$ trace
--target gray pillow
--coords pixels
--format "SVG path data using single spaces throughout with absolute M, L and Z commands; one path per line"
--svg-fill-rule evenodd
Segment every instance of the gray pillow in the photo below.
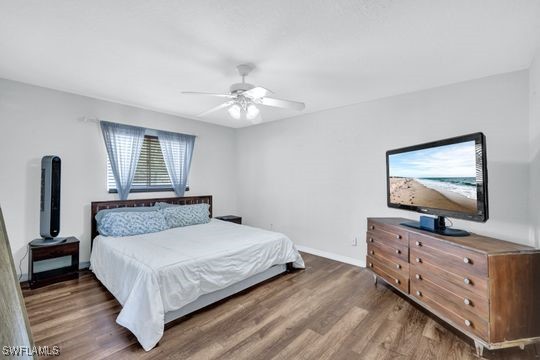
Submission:
M 171 207 L 179 206 L 183 206 L 185 205 L 174 204 L 163 202 L 156 202 L 155 205 L 158 209 L 163 209 Z
M 169 228 L 163 214 L 159 211 L 149 211 L 143 212 L 131 211 L 129 212 L 110 212 L 104 215 L 99 225 L 98 229 L 101 235 L 106 236 L 116 236 L 114 237 L 129 236 L 157 232 L 165 230 Z
M 141 212 L 156 211 L 160 209 L 156 202 L 155 206 L 143 207 L 127 207 L 108 209 L 101 210 L 95 215 L 95 219 L 97 223 L 98 228 L 104 216 L 109 213 L 124 212 Z
M 180 205 L 165 207 L 160 210 L 164 215 L 168 225 L 170 228 L 177 227 L 208 223 L 210 221 L 209 204 L 194 204 L 192 205 Z

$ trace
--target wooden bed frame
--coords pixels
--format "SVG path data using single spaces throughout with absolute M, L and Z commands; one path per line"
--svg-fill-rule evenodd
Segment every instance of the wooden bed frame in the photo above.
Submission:
M 226 288 L 210 293 L 201 296 L 196 300 L 175 311 L 165 313 L 165 323 L 169 323 L 179 318 L 224 299 L 244 290 L 284 273 L 290 272 L 293 268 L 292 263 L 275 265 L 264 271 L 251 277 L 231 285 Z M 129 207 L 147 207 L 154 206 L 156 202 L 163 202 L 171 204 L 182 205 L 206 203 L 210 205 L 210 217 L 212 217 L 212 195 L 197 196 L 166 198 L 141 199 L 131 200 L 107 201 L 91 202 L 91 232 L 92 230 L 91 245 L 98 234 L 95 216 L 99 210 Z
M 91 247 L 92 247 L 94 238 L 99 235 L 97 228 L 97 223 L 95 217 L 100 210 L 130 207 L 149 207 L 154 206 L 157 202 L 161 202 L 178 205 L 182 205 L 199 204 L 204 203 L 209 204 L 210 218 L 212 217 L 212 195 L 204 195 L 202 196 L 174 197 L 170 198 L 159 198 L 145 199 L 123 200 L 101 201 L 91 203 Z

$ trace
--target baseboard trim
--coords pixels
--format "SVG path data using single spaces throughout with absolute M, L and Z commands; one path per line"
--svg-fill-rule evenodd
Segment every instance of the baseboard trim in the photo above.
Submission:
M 87 269 L 89 268 L 90 264 L 89 260 L 84 262 L 80 262 L 79 264 L 79 268 L 80 270 Z M 27 282 L 28 280 L 28 275 L 27 273 L 23 273 L 19 281 L 21 283 Z
M 365 260 L 361 259 L 353 258 L 333 253 L 316 249 L 309 247 L 301 245 L 295 245 L 298 250 L 304 252 L 314 255 L 326 258 L 344 263 L 360 267 L 365 267 Z

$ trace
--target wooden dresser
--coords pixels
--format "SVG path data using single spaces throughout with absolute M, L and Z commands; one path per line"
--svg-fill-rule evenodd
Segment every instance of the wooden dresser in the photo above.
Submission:
M 477 352 L 480 357 L 484 348 L 495 349 L 516 346 L 523 347 L 528 344 L 540 341 L 540 251 L 531 247 L 473 234 L 467 237 L 448 237 L 400 225 L 406 218 L 368 218 L 367 245 L 367 267 L 373 271 L 375 282 L 380 278 L 434 314 L 474 340 Z

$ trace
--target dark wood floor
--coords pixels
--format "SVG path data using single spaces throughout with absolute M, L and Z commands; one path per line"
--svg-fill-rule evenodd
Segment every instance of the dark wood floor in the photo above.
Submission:
M 419 309 L 385 286 L 374 287 L 371 274 L 367 270 L 303 253 L 307 266 L 306 270 L 284 275 L 168 325 L 159 346 L 149 352 L 144 351 L 131 333 L 114 322 L 121 307 L 108 291 L 88 271 L 82 272 L 80 279 L 53 285 L 37 290 L 23 289 L 36 345 L 61 346 L 61 358 L 70 359 L 355 359 L 476 359 L 472 343 Z M 484 359 L 534 359 L 536 354 L 534 346 L 527 346 L 525 350 L 511 349 L 484 352 Z

